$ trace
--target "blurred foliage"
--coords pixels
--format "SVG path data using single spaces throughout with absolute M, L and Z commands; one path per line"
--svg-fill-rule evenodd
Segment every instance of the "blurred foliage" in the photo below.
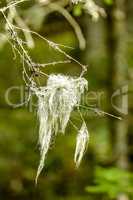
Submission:
M 117 196 L 124 193 L 125 194 L 132 195 L 133 198 L 133 189 L 132 191 L 133 183 L 133 173 L 116 168 L 106 168 L 106 169 L 101 167 L 97 167 L 96 169 L 94 183 L 95 181 L 95 185 L 93 186 L 89 186 L 85 189 L 90 193 L 99 194 L 104 194 L 108 197 L 107 198 L 113 199 Z M 122 181 L 123 179 L 124 181 L 124 182 Z
M 79 4 L 78 4 L 74 6 L 73 9 L 73 15 L 76 16 L 81 16 L 82 14 L 82 6 Z
M 104 0 L 104 2 L 108 5 L 112 5 L 113 4 L 113 0 Z

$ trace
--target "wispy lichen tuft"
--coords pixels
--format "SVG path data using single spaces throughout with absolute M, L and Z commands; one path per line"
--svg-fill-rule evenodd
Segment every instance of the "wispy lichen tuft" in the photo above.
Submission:
M 42 169 L 44 165 L 45 158 L 50 146 L 51 138 L 57 134 L 59 132 L 60 132 L 64 133 L 70 117 L 72 111 L 73 111 L 74 107 L 79 105 L 81 98 L 81 96 L 87 88 L 88 83 L 86 79 L 79 77 L 73 78 L 68 76 L 60 75 L 54 75 L 54 74 L 49 76 L 46 86 L 34 89 L 36 96 L 37 94 L 38 100 L 38 116 L 40 124 L 39 131 L 39 140 L 41 157 L 36 180 L 41 172 Z
M 98 21 L 98 20 L 100 16 L 105 17 L 106 17 L 106 13 L 104 9 L 96 4 L 93 0 L 86 0 L 84 6 L 85 11 L 92 16 L 93 21 Z
M 84 121 L 83 123 L 80 130 L 79 131 L 78 135 L 77 136 L 77 140 L 75 153 L 74 160 L 76 164 L 77 168 L 80 164 L 84 154 L 87 147 L 87 146 L 89 139 L 89 135 L 87 127 Z

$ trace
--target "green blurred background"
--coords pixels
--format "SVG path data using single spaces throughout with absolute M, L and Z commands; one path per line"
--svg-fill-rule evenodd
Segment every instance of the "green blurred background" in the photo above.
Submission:
M 82 5 L 72 5 L 67 2 L 64 7 L 75 19 L 79 24 L 85 36 L 87 44 L 85 50 L 79 50 L 78 42 L 73 29 L 67 20 L 61 14 L 56 11 L 48 14 L 47 6 L 39 6 L 37 2 L 32 2 L 33 5 L 18 7 L 21 16 L 26 22 L 29 27 L 51 40 L 60 44 L 74 47 L 74 49 L 63 49 L 69 54 L 84 64 L 88 65 L 88 70 L 84 77 L 88 80 L 89 90 L 85 96 L 82 103 L 93 108 L 98 107 L 103 110 L 123 118 L 121 121 L 108 116 L 101 116 L 93 112 L 86 109 L 81 110 L 86 121 L 90 135 L 90 141 L 87 150 L 80 167 L 76 169 L 73 159 L 77 133 L 70 123 L 66 130 L 66 135 L 59 135 L 53 142 L 47 157 L 45 166 L 39 178 L 37 186 L 35 183 L 35 178 L 39 160 L 39 149 L 37 144 L 38 136 L 38 123 L 35 109 L 31 109 L 29 105 L 14 109 L 13 107 L 9 105 L 6 99 L 8 88 L 15 87 L 9 94 L 9 98 L 14 104 L 20 102 L 20 95 L 25 93 L 25 87 L 22 78 L 22 65 L 19 56 L 14 60 L 12 50 L 9 44 L 2 41 L 2 37 L 0 37 L 0 200 L 57 200 L 109 200 L 115 199 L 122 200 L 133 199 L 133 119 L 132 112 L 133 108 L 132 99 L 133 84 L 132 80 L 133 76 L 133 0 L 105 0 L 96 2 L 103 6 L 108 14 L 106 18 L 99 18 L 98 22 L 92 21 L 91 17 L 82 10 Z M 34 36 L 35 48 L 29 50 L 31 57 L 37 62 L 48 62 L 65 59 L 64 57 L 49 47 L 38 38 Z M 81 69 L 75 63 L 47 67 L 43 72 L 51 73 L 62 73 L 68 75 L 79 75 Z M 118 88 L 122 92 L 124 87 L 128 88 L 127 93 L 118 95 L 115 100 L 115 105 L 121 106 L 121 100 L 124 94 L 128 96 L 128 114 L 119 112 L 111 105 L 111 97 Z M 80 126 L 80 120 L 76 111 L 72 113 L 72 120 L 78 126 Z M 0 30 L 3 31 L 2 27 L 4 22 L 1 14 L 0 19 Z M 53 1 L 57 3 L 60 1 Z

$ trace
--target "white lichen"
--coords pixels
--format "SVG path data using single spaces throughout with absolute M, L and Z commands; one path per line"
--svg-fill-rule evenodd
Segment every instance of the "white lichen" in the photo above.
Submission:
M 105 17 L 106 17 L 106 13 L 104 9 L 98 5 L 96 4 L 94 0 L 72 0 L 70 1 L 74 4 L 83 3 L 83 9 L 90 15 L 91 15 L 93 21 L 97 21 L 98 20 L 100 16 Z
M 93 0 L 86 0 L 84 6 L 85 11 L 92 16 L 92 20 L 95 21 L 97 21 L 98 20 L 100 16 L 105 17 L 106 17 L 106 13 L 104 9 L 96 4 Z
M 41 156 L 36 179 L 36 181 L 38 177 L 43 168 L 46 155 L 49 149 L 52 137 L 56 135 L 59 131 L 60 132 L 64 133 L 70 117 L 72 111 L 73 111 L 74 107 L 79 105 L 81 98 L 81 96 L 87 88 L 87 84 L 88 84 L 86 79 L 79 77 L 74 78 L 72 77 L 61 75 L 54 75 L 54 74 L 49 76 L 46 87 L 40 87 L 39 89 L 35 88 L 33 89 L 35 93 L 38 98 L 38 116 L 40 125 L 39 130 L 39 141 Z
M 74 160 L 76 164 L 77 168 L 80 164 L 84 154 L 87 147 L 87 146 L 89 139 L 89 135 L 87 127 L 84 121 L 83 123 L 80 130 L 79 131 L 78 135 L 77 136 L 76 148 L 75 153 Z
M 85 0 L 72 0 L 70 1 L 74 4 L 77 4 L 84 1 Z

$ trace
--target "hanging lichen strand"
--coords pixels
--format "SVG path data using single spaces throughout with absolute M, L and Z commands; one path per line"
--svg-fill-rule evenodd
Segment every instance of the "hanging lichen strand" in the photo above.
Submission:
M 86 150 L 89 139 L 89 135 L 87 127 L 85 122 L 83 122 L 83 123 L 80 130 L 79 131 L 77 137 L 76 148 L 75 152 L 74 159 L 75 162 L 77 167 L 79 166 L 84 154 L 85 150 Z
M 67 125 L 70 118 L 71 112 L 73 111 L 74 107 L 79 105 L 81 98 L 81 96 L 87 88 L 88 84 L 87 80 L 81 77 L 74 78 L 72 77 L 61 75 L 54 75 L 54 74 L 49 76 L 46 87 L 35 88 L 34 86 L 33 90 L 36 95 L 38 99 L 38 116 L 40 125 L 39 130 L 39 136 L 40 152 L 41 156 L 37 174 L 36 181 L 37 182 L 38 177 L 44 166 L 44 164 L 45 158 L 50 146 L 51 140 L 56 134 L 60 132 L 65 133 L 65 129 Z M 77 145 L 75 155 L 75 161 L 77 166 L 78 166 L 83 156 L 84 150 L 86 149 L 86 145 L 88 140 L 88 132 L 84 121 L 82 127 L 79 132 L 79 136 L 77 138 Z

